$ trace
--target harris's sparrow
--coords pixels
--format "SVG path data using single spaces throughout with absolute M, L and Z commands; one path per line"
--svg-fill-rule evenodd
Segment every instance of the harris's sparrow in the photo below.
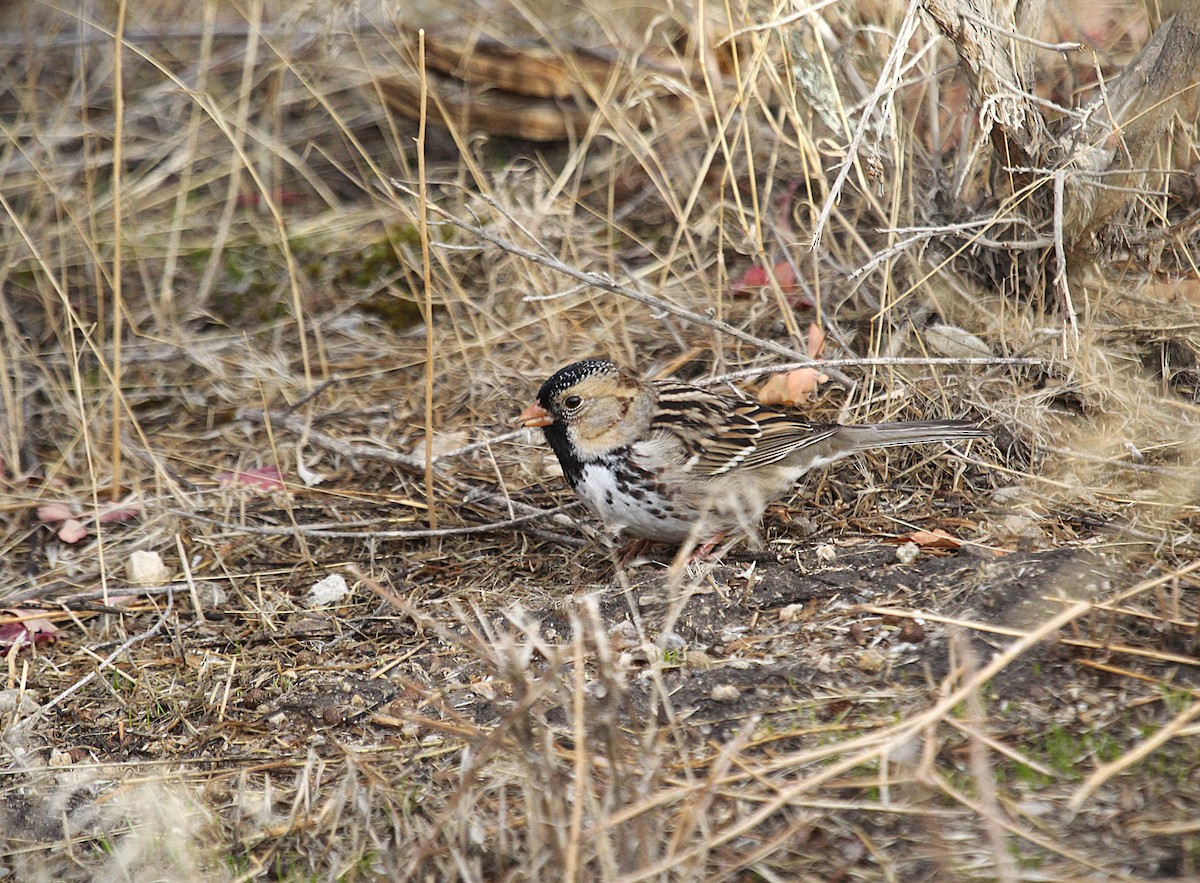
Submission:
M 700 540 L 757 524 L 768 504 L 784 496 L 804 473 L 863 450 L 893 446 L 954 441 L 988 436 L 987 431 L 967 421 L 949 420 L 854 425 L 812 422 L 797 410 L 764 405 L 672 380 L 642 381 L 607 360 L 583 360 L 562 368 L 541 386 L 536 400 L 519 417 L 524 426 L 542 428 L 571 488 L 606 526 L 642 539 L 675 543 Z

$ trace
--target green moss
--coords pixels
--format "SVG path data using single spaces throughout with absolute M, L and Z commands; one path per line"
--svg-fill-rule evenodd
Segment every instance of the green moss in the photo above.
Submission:
M 1006 784 L 1010 782 L 1014 782 L 1033 787 L 1046 787 L 1054 781 L 1052 777 L 1046 775 L 1023 763 L 1016 762 L 997 765 L 996 770 L 997 781 L 1001 784 Z
M 331 290 L 358 297 L 359 309 L 382 320 L 390 329 L 405 330 L 424 321 L 417 294 L 407 289 L 416 267 L 420 244 L 419 230 L 411 224 L 396 224 L 352 242 L 343 236 L 297 235 L 288 239 L 288 248 L 297 271 L 317 291 Z M 209 306 L 212 315 L 227 324 L 241 326 L 271 323 L 287 316 L 292 309 L 286 259 L 277 240 L 259 239 L 254 231 L 247 231 L 244 237 L 226 244 L 220 255 L 220 265 Z M 179 262 L 188 274 L 199 276 L 205 273 L 214 256 L 212 246 L 203 245 L 184 251 Z
M 362 311 L 383 321 L 389 328 L 399 331 L 418 325 L 423 321 L 423 312 L 416 302 L 399 295 L 388 292 L 381 292 L 380 294 L 361 303 L 359 307 Z
M 1008 841 L 1008 848 L 1020 869 L 1025 870 L 1037 870 L 1046 864 L 1048 856 L 1042 849 L 1023 851 L 1023 842 L 1017 838 L 1013 838 Z
M 1183 713 L 1196 700 L 1189 691 L 1179 690 L 1164 686 L 1160 688 L 1163 705 L 1171 715 L 1177 716 Z
M 1042 741 L 1042 754 L 1047 766 L 1072 779 L 1079 779 L 1098 762 L 1106 764 L 1123 754 L 1123 746 L 1106 730 L 1086 730 L 1078 734 L 1060 724 L 1048 729 Z
M 233 325 L 259 324 L 278 320 L 288 314 L 285 274 L 280 271 L 284 263 L 277 247 L 261 243 L 252 242 L 227 246 L 220 257 L 222 262 L 209 305 L 212 313 L 226 323 Z
M 392 280 L 404 280 L 409 264 L 403 260 L 403 255 L 420 249 L 420 233 L 413 225 L 393 225 L 378 238 L 370 241 L 350 253 L 338 256 L 331 283 L 341 290 L 360 289 L 370 294 L 358 304 L 363 312 L 382 320 L 390 329 L 401 331 L 420 324 L 424 319 L 415 291 L 399 290 Z
M 400 257 L 407 252 L 420 252 L 420 233 L 411 225 L 396 225 L 385 230 L 379 238 L 368 241 L 360 247 L 341 256 L 337 261 L 337 271 L 334 275 L 334 281 L 348 286 L 370 289 L 378 287 L 383 281 L 394 277 L 408 266 Z

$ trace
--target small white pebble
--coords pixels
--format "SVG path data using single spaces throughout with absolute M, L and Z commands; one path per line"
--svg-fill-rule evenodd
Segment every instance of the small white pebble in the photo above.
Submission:
M 54 750 L 51 754 L 48 760 L 48 767 L 57 768 L 71 766 L 73 761 L 70 753 L 62 750 Z
M 836 548 L 831 544 L 826 543 L 821 545 L 816 548 L 815 553 L 818 560 L 825 563 L 829 563 L 836 559 L 837 555 Z
M 486 843 L 488 839 L 488 832 L 482 823 L 477 819 L 473 819 L 468 825 L 468 835 L 469 841 L 474 847 L 479 847 Z
M 687 643 L 680 635 L 674 632 L 670 632 L 659 636 L 658 643 L 663 650 L 678 650 L 686 647 Z
M 145 586 L 161 584 L 168 579 L 167 569 L 160 554 L 153 551 L 143 551 L 139 550 L 131 553 L 126 566 L 127 576 L 131 584 Z
M 791 604 L 782 608 L 779 612 L 779 621 L 786 623 L 795 622 L 801 618 L 805 609 L 806 605 L 802 604 Z
M 19 710 L 21 714 L 31 714 L 40 707 L 36 700 L 37 694 L 32 691 L 23 691 L 16 688 L 0 691 L 0 717 L 6 717 Z
M 896 558 L 902 564 L 907 565 L 916 560 L 920 553 L 920 547 L 915 543 L 910 541 L 899 546 L 896 550 Z
M 861 671 L 871 673 L 882 671 L 887 666 L 887 660 L 885 656 L 877 650 L 873 648 L 869 648 L 858 655 L 858 666 Z
M 324 474 L 316 472 L 308 468 L 302 456 L 298 456 L 296 464 L 297 474 L 307 487 L 313 487 L 322 483 L 328 478 Z
M 992 502 L 997 505 L 1005 505 L 1023 501 L 1029 494 L 1029 490 L 1021 485 L 1010 485 L 998 488 L 992 493 Z
M 339 574 L 333 574 L 318 581 L 311 586 L 309 592 L 309 600 L 311 605 L 315 607 L 322 607 L 331 605 L 340 601 L 348 595 L 350 591 L 345 578 Z
M 717 686 L 712 689 L 711 694 L 712 698 L 716 701 L 725 702 L 731 702 L 737 700 L 740 696 L 740 690 L 734 685 L 727 684 Z
M 752 666 L 748 660 L 742 659 L 734 659 L 727 663 L 728 667 L 735 670 L 749 670 Z
M 609 629 L 608 638 L 611 648 L 617 651 L 622 651 L 638 645 L 640 641 L 638 630 L 635 624 L 626 620 L 618 623 Z
M 915 763 L 921 758 L 922 740 L 914 737 L 905 739 L 890 749 L 888 753 L 888 758 L 891 762 L 904 764 Z
M 1017 803 L 1016 807 L 1021 814 L 1034 817 L 1045 816 L 1057 810 L 1054 804 L 1048 801 L 1036 800 L 1025 800 Z
M 637 639 L 638 635 L 638 630 L 636 625 L 630 620 L 621 620 L 610 627 L 608 633 L 610 637 L 618 637 L 626 641 L 633 641 Z

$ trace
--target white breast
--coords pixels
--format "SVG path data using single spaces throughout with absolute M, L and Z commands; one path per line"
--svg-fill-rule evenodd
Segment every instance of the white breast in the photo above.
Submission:
M 617 473 L 605 464 L 588 463 L 584 466 L 581 476 L 574 490 L 597 517 L 612 529 L 626 532 L 634 536 L 664 542 L 683 542 L 690 534 L 695 519 L 687 517 L 688 513 L 676 513 L 669 502 L 653 491 L 633 489 L 617 478 Z

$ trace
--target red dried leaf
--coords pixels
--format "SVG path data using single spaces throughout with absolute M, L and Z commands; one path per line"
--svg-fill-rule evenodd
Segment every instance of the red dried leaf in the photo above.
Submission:
M 40 522 L 49 525 L 60 525 L 59 536 L 64 542 L 73 543 L 88 535 L 85 524 L 94 520 L 103 523 L 117 523 L 130 521 L 139 517 L 142 511 L 140 506 L 127 504 L 131 497 L 120 503 L 112 503 L 101 509 L 99 515 L 78 515 L 75 509 L 64 503 L 52 503 L 39 506 L 37 510 L 37 517 Z
M 774 275 L 780 287 L 785 294 L 789 294 L 795 291 L 797 287 L 797 280 L 796 275 L 791 263 L 785 260 L 781 260 L 774 265 L 773 269 Z
M 38 507 L 37 512 L 38 519 L 41 523 L 48 524 L 53 524 L 69 520 L 75 517 L 74 511 L 68 506 L 62 503 L 50 503 Z
M 738 279 L 731 282 L 730 287 L 731 295 L 746 295 L 769 284 L 769 277 L 765 268 L 756 265 L 747 269 Z
M 275 490 L 285 488 L 279 468 L 272 466 L 252 468 L 242 472 L 234 473 L 224 473 L 217 478 L 222 485 L 230 485 L 239 484 L 264 490 Z
M 79 520 L 72 518 L 62 523 L 57 535 L 61 541 L 70 544 L 74 544 L 87 537 L 90 533 L 87 527 Z
M 98 517 L 99 523 L 121 523 L 131 521 L 137 519 L 141 513 L 141 506 L 125 506 L 117 505 L 103 510 Z
M 7 608 L 0 612 L 13 618 L 0 621 L 0 649 L 8 649 L 15 645 L 22 647 L 39 643 L 52 642 L 56 640 L 57 627 L 44 616 L 48 611 Z
M 773 277 L 785 294 L 792 294 L 797 289 L 797 281 L 795 273 L 790 263 L 785 260 L 779 260 L 769 271 L 760 265 L 756 265 L 749 268 L 737 279 L 730 283 L 730 293 L 735 296 L 746 296 L 769 286 Z

